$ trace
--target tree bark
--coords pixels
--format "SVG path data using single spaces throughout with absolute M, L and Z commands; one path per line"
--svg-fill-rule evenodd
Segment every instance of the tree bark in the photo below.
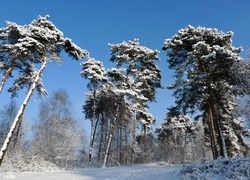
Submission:
M 210 109 L 212 114 L 212 118 L 211 122 L 212 120 L 215 128 L 216 126 L 216 130 L 218 135 L 218 142 L 217 142 L 219 146 L 220 153 L 218 153 L 217 159 L 220 156 L 224 158 L 227 158 L 227 154 L 225 142 L 224 136 L 222 132 L 222 129 L 220 117 L 220 113 L 217 106 L 216 105 L 215 96 L 214 98 L 213 92 L 211 86 L 210 80 L 209 80 L 207 85 L 210 96 L 210 100 L 209 98 L 210 104 Z
M 125 151 L 124 164 L 127 165 L 128 163 L 128 134 L 127 129 L 123 130 L 125 131 Z
M 120 129 L 120 136 L 119 134 L 120 138 L 118 139 L 120 139 L 119 142 L 120 140 L 119 145 L 119 161 L 117 162 L 122 163 L 122 127 L 118 128 Z
M 137 121 L 136 117 L 137 111 L 138 110 L 134 109 L 134 116 L 133 131 L 133 145 L 132 149 L 133 147 L 133 152 L 131 154 L 132 158 L 131 156 L 131 164 L 133 165 L 134 164 L 135 154 L 136 142 L 136 138 L 137 130 L 136 132 L 137 128 Z
M 99 146 L 98 157 L 98 161 L 102 161 L 101 160 L 103 157 L 103 148 L 104 144 L 105 132 L 104 128 L 105 122 L 103 121 L 105 121 L 103 117 L 103 116 L 102 114 L 101 125 L 101 130 L 100 134 L 101 132 Z
M 0 167 L 2 163 L 5 155 L 9 146 L 11 139 L 15 130 L 18 125 L 20 120 L 21 120 L 25 109 L 32 95 L 39 80 L 42 75 L 43 72 L 48 63 L 48 60 L 45 60 L 42 65 L 36 76 L 35 80 L 34 81 L 31 85 L 23 102 L 13 122 L 8 134 L 2 146 L 0 153 Z
M 224 158 L 228 158 L 227 153 L 226 145 L 225 143 L 225 139 L 222 131 L 222 127 L 219 113 L 217 106 L 214 105 L 213 110 L 215 111 L 216 115 L 216 125 L 218 133 L 218 136 L 220 148 L 220 156 Z
M 17 127 L 16 134 L 14 141 L 12 150 L 15 150 L 15 148 L 17 144 L 20 134 L 22 123 L 21 122 L 23 121 L 20 120 Z
M 0 87 L 0 95 L 2 91 L 5 83 L 7 79 L 13 70 L 15 65 L 15 62 L 18 57 L 17 56 L 13 58 L 11 62 L 11 64 L 9 68 L 6 72 L 2 80 Z
M 118 103 L 116 110 L 114 118 L 112 124 L 109 137 L 108 141 L 108 145 L 107 145 L 104 159 L 103 166 L 101 167 L 105 168 L 107 163 L 108 156 L 110 151 L 111 144 L 113 137 L 114 132 L 116 125 L 118 117 L 119 105 Z
M 211 106 L 209 102 L 207 104 L 208 122 L 210 139 L 212 154 L 213 154 L 213 158 L 216 159 L 219 157 L 218 150 L 216 144 L 215 131 L 213 117 Z
M 95 127 L 95 120 L 97 123 L 96 116 L 96 85 L 94 85 L 93 100 L 93 116 L 91 122 L 91 136 L 90 140 L 89 155 L 89 162 L 91 162 L 92 158 L 93 147 L 94 143 L 96 128 L 95 129 L 96 125 Z

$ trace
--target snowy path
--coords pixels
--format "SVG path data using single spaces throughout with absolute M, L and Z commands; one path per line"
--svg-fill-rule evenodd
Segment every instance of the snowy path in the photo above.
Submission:
M 11 179 L 20 180 L 59 180 L 57 179 L 64 180 L 150 180 L 154 179 L 161 180 L 171 179 L 175 171 L 180 169 L 182 165 L 172 166 L 165 166 L 145 165 L 145 166 L 142 165 L 138 166 L 125 166 L 109 168 L 88 168 L 80 170 L 71 171 L 49 172 L 36 172 L 16 173 L 12 173 L 0 174 L 0 179 L 3 180 Z

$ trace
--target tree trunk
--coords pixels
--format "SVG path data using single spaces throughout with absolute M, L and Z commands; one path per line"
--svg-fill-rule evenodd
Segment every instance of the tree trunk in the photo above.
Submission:
M 216 160 L 219 156 L 218 151 L 216 144 L 215 131 L 213 117 L 211 106 L 209 102 L 208 102 L 207 106 L 208 110 L 207 109 L 208 116 L 208 120 L 209 132 L 210 138 L 211 148 L 214 160 L 215 158 Z
M 105 132 L 104 127 L 105 124 L 104 119 L 102 114 L 101 125 L 101 132 L 99 133 L 101 133 L 99 145 L 98 158 L 99 163 L 103 157 L 102 155 L 103 153 L 104 140 L 105 136 Z
M 210 108 L 212 115 L 212 117 L 211 122 L 212 120 L 215 128 L 216 126 L 216 128 L 218 135 L 218 142 L 217 142 L 219 146 L 220 150 L 220 155 L 219 153 L 216 159 L 220 156 L 226 158 L 227 158 L 227 155 L 225 141 L 224 136 L 222 132 L 222 130 L 220 118 L 220 113 L 217 106 L 216 107 L 215 98 L 212 90 L 210 81 L 208 81 L 208 85 L 207 85 L 210 96 Z
M 15 150 L 15 148 L 17 144 L 20 134 L 22 123 L 21 124 L 22 120 L 20 120 L 17 127 L 16 134 L 13 145 L 13 148 L 10 149 Z
M 118 139 L 120 139 L 119 142 L 120 140 L 119 145 L 119 163 L 122 163 L 122 127 L 120 127 L 120 136 L 119 134 L 120 138 Z
M 116 125 L 118 117 L 119 105 L 118 103 L 114 118 L 112 124 L 109 137 L 108 142 L 108 146 L 107 144 L 104 160 L 102 168 L 103 166 L 103 168 L 107 166 L 106 165 L 110 149 L 112 140 L 113 138 L 113 136 Z
M 125 151 L 124 164 L 127 165 L 128 163 L 128 133 L 126 128 L 124 129 L 125 133 Z
M 90 140 L 89 155 L 89 162 L 91 162 L 92 158 L 93 147 L 94 143 L 95 134 L 96 130 L 95 121 L 97 122 L 96 117 L 96 85 L 94 85 L 93 100 L 93 116 L 91 122 L 91 136 Z
M 143 124 L 143 134 L 142 141 L 143 147 L 144 157 L 144 161 L 143 159 L 144 163 L 147 162 L 148 158 L 147 160 L 148 156 L 147 158 L 147 145 L 148 147 L 147 141 L 146 126 L 147 125 Z
M 216 125 L 218 133 L 218 136 L 220 148 L 220 156 L 222 156 L 222 157 L 227 159 L 228 158 L 227 153 L 225 141 L 224 135 L 223 135 L 221 122 L 219 113 L 218 109 L 214 104 L 213 110 L 215 111 L 216 117 Z
M 117 136 L 116 143 L 116 148 L 118 148 L 114 151 L 117 152 L 116 157 L 116 162 L 119 162 L 119 157 L 120 151 L 119 153 L 120 148 L 119 150 L 120 144 L 119 146 L 120 142 L 119 143 L 120 139 L 120 127 L 119 125 L 117 129 L 116 132 L 117 130 L 116 135 Z
M 137 127 L 137 121 L 136 117 L 137 111 L 138 110 L 134 109 L 134 117 L 133 132 L 133 145 L 132 149 L 133 147 L 133 152 L 131 154 L 132 158 L 131 156 L 131 164 L 134 164 L 135 155 L 136 141 Z
M 17 56 L 13 58 L 11 62 L 11 66 L 9 68 L 6 72 L 2 80 L 0 87 L 0 94 L 2 92 L 4 85 L 7 79 L 13 70 L 15 65 L 15 62 L 18 57 Z
M 207 103 L 208 103 L 208 108 L 207 112 L 208 116 L 208 122 L 210 134 L 211 147 L 213 155 L 213 158 L 216 159 L 219 157 L 219 153 L 218 153 L 216 137 L 215 130 L 215 123 L 217 132 L 219 135 L 219 141 L 220 151 L 220 155 L 224 154 L 222 152 L 221 154 L 222 148 L 222 142 L 224 138 L 223 134 L 222 134 L 220 126 L 218 120 L 219 122 L 219 118 L 218 118 L 216 113 L 214 110 L 214 105 L 215 105 L 214 101 L 214 97 L 211 86 L 211 82 L 210 79 L 208 79 L 206 85 L 208 89 L 208 94 L 209 92 L 210 97 Z M 202 72 L 206 72 L 205 66 L 205 62 L 200 60 L 199 62 L 199 66 Z M 225 141 L 224 142 L 225 144 Z
M 46 60 L 45 60 L 42 65 L 39 71 L 36 76 L 36 77 L 34 81 L 31 85 L 23 102 L 15 118 L 4 142 L 1 149 L 0 154 L 0 167 L 2 163 L 5 155 L 10 143 L 12 137 L 15 130 L 18 125 L 20 120 L 21 120 L 25 109 L 33 93 L 40 78 L 41 77 L 44 70 L 47 65 L 48 61 Z
M 210 96 L 209 101 L 209 109 L 211 116 L 211 120 L 210 120 L 213 124 L 212 128 L 214 132 L 216 127 L 216 132 L 218 135 L 217 142 L 215 138 L 214 139 L 215 144 L 216 148 L 218 144 L 220 152 L 219 154 L 217 149 L 217 155 L 213 157 L 216 159 L 220 156 L 227 158 L 227 154 L 226 149 L 224 136 L 222 132 L 221 124 L 220 119 L 220 114 L 215 102 L 216 102 L 213 93 L 211 86 L 211 83 L 209 79 L 207 83 L 208 92 Z M 214 134 L 215 137 L 215 133 Z

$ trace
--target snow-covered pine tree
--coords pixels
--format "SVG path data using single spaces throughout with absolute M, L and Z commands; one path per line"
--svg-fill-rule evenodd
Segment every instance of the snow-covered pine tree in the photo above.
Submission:
M 158 58 L 159 51 L 150 49 L 150 48 L 144 46 L 140 46 L 139 39 L 134 39 L 133 41 L 123 42 L 119 44 L 108 44 L 111 48 L 111 61 L 116 63 L 117 68 L 125 68 L 124 74 L 126 77 L 131 76 L 134 80 L 134 84 L 130 87 L 134 90 L 140 91 L 139 94 L 143 95 L 146 99 L 142 99 L 134 96 L 132 100 L 133 106 L 135 112 L 134 125 L 134 142 L 135 142 L 137 122 L 137 118 L 138 114 L 147 117 L 152 116 L 148 112 L 148 107 L 147 102 L 151 101 L 155 101 L 156 89 L 161 87 L 161 77 L 160 70 L 155 61 L 159 61 L 159 56 Z M 152 125 L 147 122 L 153 123 L 155 121 L 147 120 L 145 121 L 140 121 L 140 123 L 148 123 L 146 124 L 142 124 L 142 126 L 145 130 Z
M 175 113 L 182 112 L 183 114 L 190 113 L 202 113 L 203 118 L 207 119 L 207 121 L 209 128 L 212 152 L 215 159 L 220 156 L 225 157 L 233 151 L 231 147 L 231 138 L 225 127 L 231 123 L 230 116 L 232 112 L 232 103 L 237 95 L 237 91 L 234 87 L 235 83 L 230 73 L 230 69 L 235 61 L 240 59 L 239 53 L 243 50 L 240 48 L 236 48 L 232 46 L 232 40 L 233 32 L 224 33 L 215 29 L 200 27 L 195 28 L 189 25 L 184 29 L 179 30 L 171 39 L 166 39 L 162 49 L 167 51 L 169 68 L 175 70 L 175 83 L 169 86 L 168 89 L 175 90 L 173 94 L 176 98 L 176 106 L 170 109 Z M 238 140 L 237 142 L 239 147 L 241 147 L 242 153 L 245 151 L 245 147 Z
M 107 72 L 109 79 L 108 83 L 103 86 L 101 90 L 105 95 L 111 96 L 114 101 L 115 107 L 113 120 L 111 122 L 110 132 L 109 133 L 108 140 L 104 157 L 103 167 L 105 167 L 107 162 L 110 151 L 111 145 L 113 138 L 119 115 L 121 109 L 130 109 L 131 103 L 127 100 L 134 97 L 135 96 L 141 97 L 143 99 L 144 97 L 132 89 L 130 87 L 134 84 L 134 80 L 129 76 L 122 75 L 124 74 L 125 69 L 119 68 L 121 69 L 112 68 L 107 71 Z
M 193 120 L 189 117 L 181 114 L 177 116 L 172 116 L 168 113 L 163 124 L 156 128 L 156 132 L 158 137 L 159 143 L 163 145 L 167 150 L 165 156 L 168 157 L 167 161 L 177 163 L 184 163 L 185 159 L 186 157 L 187 159 L 188 152 L 188 148 L 187 144 L 192 142 L 199 137 L 197 137 L 199 130 L 200 132 L 201 126 L 195 121 L 191 121 Z M 169 146 L 167 147 L 164 146 Z
M 95 142 L 97 141 L 97 138 L 99 138 L 99 144 L 95 143 L 98 150 L 98 161 L 101 162 L 103 161 L 105 152 L 104 152 L 107 146 L 107 138 L 111 121 L 115 115 L 114 116 L 114 112 L 116 108 L 116 97 L 111 93 L 107 93 L 106 88 L 102 89 L 107 85 L 105 83 L 105 85 L 98 90 L 97 89 L 96 100 L 96 110 L 95 114 L 96 120 L 94 125 L 97 136 L 98 137 L 95 138 Z M 89 93 L 86 93 L 86 98 L 85 102 L 83 106 L 83 113 L 85 114 L 85 118 L 91 120 L 93 117 L 93 105 L 94 101 L 93 99 L 93 95 L 91 92 L 87 92 Z
M 60 52 L 63 50 L 71 56 L 72 58 L 77 60 L 86 57 L 89 53 L 74 44 L 70 39 L 63 37 L 63 33 L 59 30 L 56 27 L 53 23 L 48 20 L 49 16 L 43 17 L 39 16 L 37 20 L 33 20 L 29 25 L 21 26 L 14 24 L 16 23 L 7 22 L 7 28 L 0 28 L 0 41 L 1 39 L 0 50 L 1 70 L 3 70 L 4 76 L 2 83 L 2 87 L 12 71 L 16 69 L 24 71 L 25 76 L 22 76 L 22 73 L 14 85 L 26 84 L 28 88 L 25 99 L 22 104 L 15 118 L 8 134 L 2 146 L 0 153 L 0 166 L 2 162 L 14 132 L 21 119 L 25 109 L 35 89 L 40 90 L 43 92 L 47 92 L 42 88 L 41 77 L 43 72 L 46 67 L 50 61 L 61 61 L 60 57 Z M 34 69 L 34 64 L 41 65 L 39 70 Z M 15 86 L 12 90 L 16 90 Z
M 89 80 L 89 82 L 87 86 L 90 91 L 91 95 L 93 98 L 93 102 L 91 124 L 91 134 L 90 138 L 89 157 L 89 162 L 90 162 L 92 158 L 92 154 L 95 136 L 96 132 L 96 128 L 98 119 L 96 117 L 96 101 L 97 91 L 103 83 L 107 82 L 106 71 L 104 67 L 103 68 L 103 63 L 93 58 L 88 58 L 86 61 L 86 62 L 81 63 L 81 66 L 83 66 L 81 73 L 81 74 L 84 78 Z
M 250 63 L 250 57 L 249 59 L 245 59 L 243 60 L 237 61 L 231 69 L 231 73 L 234 79 L 238 84 L 238 87 L 241 94 L 239 98 L 238 108 L 238 112 L 241 117 L 249 123 L 250 121 L 250 113 L 249 109 L 250 101 Z
M 250 124 L 250 106 L 249 108 L 250 102 L 250 58 L 250 54 L 248 54 L 248 58 L 240 60 L 235 62 L 233 67 L 231 69 L 231 74 L 238 85 L 237 85 L 240 95 L 238 96 L 237 103 L 234 104 L 235 113 L 232 117 L 232 126 L 238 133 L 236 134 L 231 131 L 227 131 L 233 134 L 234 138 L 232 142 L 233 147 L 234 146 L 236 154 L 235 152 L 234 156 L 236 156 L 241 152 L 240 147 L 233 141 L 244 140 L 239 136 L 243 135 L 246 141 L 248 141 Z M 245 149 L 249 148 L 249 144 L 247 148 Z M 247 52 L 250 53 L 250 51 Z
M 159 60 L 158 53 L 159 55 L 159 51 L 148 48 L 144 46 L 140 46 L 139 39 L 134 39 L 134 41 L 123 42 L 119 44 L 108 44 L 111 48 L 111 61 L 116 62 L 116 66 L 119 68 L 121 67 L 126 68 L 125 74 L 126 76 L 130 75 L 135 79 L 135 83 L 140 86 L 137 88 L 141 89 L 143 95 L 150 101 L 155 101 L 156 88 L 161 88 L 161 79 L 160 70 L 155 61 Z

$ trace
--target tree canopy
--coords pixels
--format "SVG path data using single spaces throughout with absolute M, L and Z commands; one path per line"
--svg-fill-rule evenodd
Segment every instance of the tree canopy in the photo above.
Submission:
M 230 72 L 230 68 L 233 66 L 234 62 L 241 60 L 240 53 L 243 49 L 232 46 L 232 40 L 233 32 L 224 33 L 215 29 L 200 27 L 187 26 L 186 28 L 179 30 L 177 34 L 170 39 L 166 39 L 162 48 L 162 49 L 167 51 L 169 68 L 175 70 L 175 83 L 169 86 L 168 89 L 174 89 L 173 97 L 174 95 L 176 98 L 176 106 L 170 107 L 170 112 L 174 115 L 182 113 L 194 113 L 201 112 L 209 127 L 209 131 L 211 136 L 211 146 L 214 154 L 214 158 L 221 156 L 226 157 L 228 152 L 232 157 L 232 146 L 230 136 L 227 132 L 229 131 L 237 134 L 237 130 L 230 126 L 232 119 L 232 107 L 238 92 L 234 87 L 235 83 Z M 236 141 L 241 145 L 243 153 L 245 148 L 240 139 Z

